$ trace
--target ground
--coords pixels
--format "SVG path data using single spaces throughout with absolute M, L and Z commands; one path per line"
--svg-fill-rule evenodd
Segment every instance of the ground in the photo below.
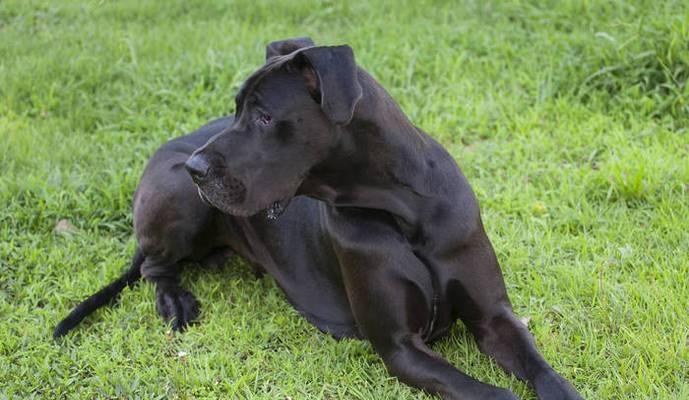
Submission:
M 321 333 L 294 312 L 272 279 L 256 280 L 242 261 L 233 261 L 221 270 L 186 273 L 183 279 L 203 303 L 202 321 L 185 334 L 172 334 L 155 313 L 153 288 L 147 283 L 125 291 L 118 305 L 98 312 L 64 340 L 52 341 L 51 330 L 75 303 L 118 275 L 126 266 L 135 246 L 131 225 L 130 200 L 147 158 L 162 143 L 234 110 L 233 97 L 241 81 L 263 62 L 264 46 L 272 40 L 309 35 L 319 44 L 351 44 L 359 63 L 386 87 L 413 121 L 448 147 L 478 194 L 486 227 L 499 256 L 515 310 L 526 321 L 545 357 L 589 399 L 689 399 L 689 4 L 685 1 L 446 1 L 185 1 L 44 1 L 7 0 L 0 2 L 0 346 L 0 398 L 110 398 L 415 399 L 427 396 L 392 379 L 368 343 L 352 340 L 337 341 Z M 521 399 L 535 399 L 531 391 L 484 356 L 461 325 L 433 347 L 457 366 L 480 380 L 512 389 Z

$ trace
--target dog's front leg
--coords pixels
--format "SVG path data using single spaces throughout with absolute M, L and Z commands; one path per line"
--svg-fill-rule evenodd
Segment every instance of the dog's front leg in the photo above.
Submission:
M 334 248 L 341 265 L 345 287 L 355 319 L 361 332 L 372 344 L 377 353 L 381 356 L 389 372 L 405 383 L 452 400 L 516 400 L 515 396 L 507 390 L 495 387 L 478 381 L 463 373 L 426 346 L 422 338 L 423 332 L 428 328 L 431 314 L 432 287 L 427 269 L 411 251 L 404 238 L 392 224 L 374 220 L 375 215 L 366 214 L 362 219 L 350 211 L 345 219 L 337 218 L 337 227 L 333 226 Z
M 191 323 L 196 320 L 199 314 L 199 305 L 193 294 L 186 290 L 180 286 L 179 271 L 178 263 L 172 262 L 160 258 L 148 257 L 141 267 L 142 274 L 146 279 L 154 284 L 156 288 L 156 308 L 159 315 L 167 322 L 171 322 L 173 330 L 182 331 Z
M 445 278 L 452 282 L 454 290 L 450 295 L 464 323 L 475 336 L 481 350 L 495 359 L 503 368 L 532 385 L 537 393 L 540 400 L 583 400 L 574 387 L 556 372 L 539 353 L 532 337 L 525 325 L 515 316 L 508 298 L 500 268 L 490 242 L 483 231 L 479 230 L 475 233 L 470 242 L 460 247 L 447 264 L 453 267 L 445 270 L 454 277 Z
M 515 396 L 507 390 L 495 387 L 481 382 L 463 373 L 430 349 L 423 341 L 421 335 L 431 317 L 429 303 L 415 283 L 403 275 L 398 267 L 384 263 L 375 265 L 366 263 L 366 257 L 345 266 L 348 285 L 347 289 L 356 320 L 362 332 L 381 356 L 389 372 L 408 384 L 442 396 L 447 399 L 466 400 L 516 400 Z M 389 257 L 391 262 L 400 266 L 415 262 L 411 257 L 400 257 L 400 254 L 389 254 L 383 257 L 375 257 L 380 261 Z

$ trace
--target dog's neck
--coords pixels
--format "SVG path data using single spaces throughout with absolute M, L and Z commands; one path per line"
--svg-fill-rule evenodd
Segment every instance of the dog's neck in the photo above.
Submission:
M 360 69 L 359 78 L 364 92 L 357 106 L 351 123 L 340 128 L 338 144 L 324 161 L 312 169 L 300 189 L 299 193 L 319 199 L 337 207 L 356 207 L 378 209 L 387 211 L 412 225 L 418 224 L 419 209 L 428 195 L 424 189 L 427 170 L 428 152 L 435 142 L 424 133 L 413 126 L 398 106 L 379 84 L 365 72 Z

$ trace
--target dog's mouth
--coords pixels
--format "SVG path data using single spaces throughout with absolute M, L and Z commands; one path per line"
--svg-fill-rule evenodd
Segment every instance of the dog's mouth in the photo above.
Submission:
M 200 198 L 204 203 L 225 213 L 236 216 L 245 217 L 257 214 L 259 212 L 263 211 L 265 216 L 269 220 L 277 220 L 286 210 L 292 198 L 286 198 L 275 201 L 267 206 L 257 207 L 250 209 L 243 208 L 221 202 L 215 202 L 210 199 L 198 185 L 197 187 L 197 191 Z

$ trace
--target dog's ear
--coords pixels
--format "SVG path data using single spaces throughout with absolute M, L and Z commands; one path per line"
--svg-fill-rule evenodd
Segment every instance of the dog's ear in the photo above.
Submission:
M 306 47 L 315 46 L 315 45 L 311 38 L 307 37 L 298 37 L 289 39 L 271 42 L 266 48 L 266 61 L 271 58 L 276 56 L 285 55 L 291 53 L 296 50 Z
M 315 47 L 308 48 L 297 53 L 294 61 L 304 77 L 307 87 L 314 97 L 320 104 L 323 111 L 332 122 L 338 125 L 346 125 L 351 121 L 356 105 L 362 96 L 362 88 L 358 80 L 356 63 L 352 49 L 346 45 Z

